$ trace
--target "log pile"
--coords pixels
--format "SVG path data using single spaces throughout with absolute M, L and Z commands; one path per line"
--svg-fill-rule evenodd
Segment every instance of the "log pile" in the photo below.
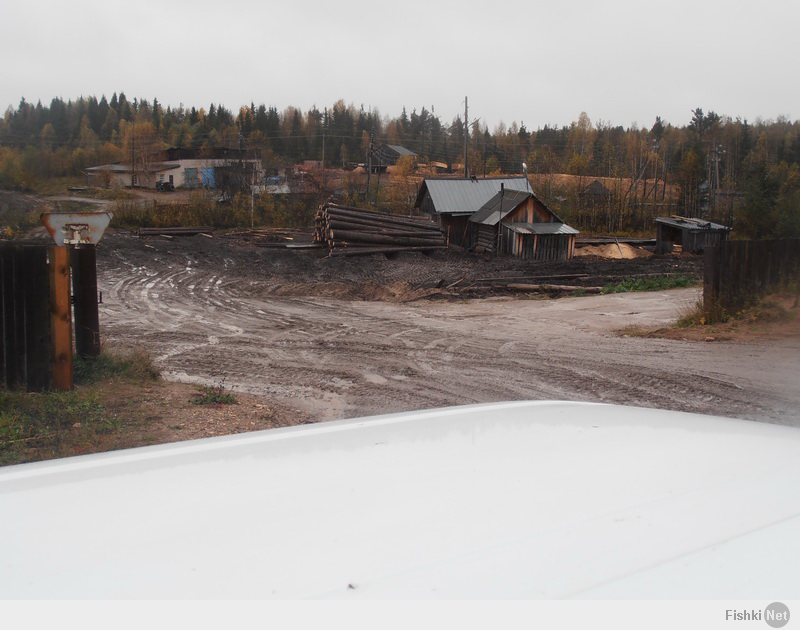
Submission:
M 390 214 L 328 203 L 322 206 L 317 214 L 315 221 L 314 242 L 328 245 L 331 256 L 346 256 L 407 251 L 427 251 L 446 247 L 445 237 L 440 227 L 432 221 L 418 217 Z
M 222 237 L 233 240 L 239 243 L 246 243 L 259 247 L 280 249 L 282 248 L 309 249 L 321 247 L 310 243 L 308 231 L 295 228 L 253 228 L 251 229 L 243 229 L 226 232 Z

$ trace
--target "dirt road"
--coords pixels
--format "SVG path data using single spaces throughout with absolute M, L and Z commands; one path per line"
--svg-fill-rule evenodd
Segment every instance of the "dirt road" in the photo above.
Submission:
M 800 426 L 800 343 L 796 340 L 756 343 L 709 343 L 626 337 L 613 332 L 630 325 L 656 326 L 668 324 L 698 299 L 698 289 L 542 300 L 495 297 L 479 300 L 428 299 L 405 302 L 392 301 L 363 300 L 365 290 L 399 283 L 404 277 L 412 283 L 403 289 L 427 289 L 476 272 L 478 261 L 450 256 L 429 259 L 409 254 L 396 261 L 362 259 L 344 262 L 322 259 L 312 253 L 288 253 L 216 244 L 203 239 L 141 242 L 110 235 L 100 252 L 101 323 L 105 339 L 118 346 L 141 345 L 150 350 L 168 378 L 187 382 L 231 386 L 237 391 L 269 396 L 326 420 L 450 405 L 520 399 L 556 399 L 605 402 L 697 412 Z

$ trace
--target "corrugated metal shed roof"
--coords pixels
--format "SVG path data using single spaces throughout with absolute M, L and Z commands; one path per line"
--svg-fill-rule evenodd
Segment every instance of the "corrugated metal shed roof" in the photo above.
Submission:
M 469 221 L 486 225 L 495 225 L 499 222 L 513 210 L 523 203 L 532 196 L 529 192 L 518 190 L 506 190 L 504 194 L 498 193 L 482 206 L 475 214 L 470 217 Z
M 437 214 L 472 215 L 497 194 L 503 184 L 506 190 L 515 190 L 528 191 L 528 184 L 525 177 L 510 177 L 506 178 L 463 179 L 447 178 L 438 179 L 434 178 L 424 180 L 416 204 L 420 205 L 425 189 L 430 195 Z
M 579 234 L 578 230 L 560 222 L 553 222 L 549 223 L 520 223 L 502 224 L 514 232 L 524 234 L 552 235 L 553 234 Z
M 730 231 L 732 228 L 705 220 L 696 218 L 689 218 L 673 216 L 674 217 L 660 217 L 655 219 L 655 222 L 681 229 L 694 230 L 719 230 Z

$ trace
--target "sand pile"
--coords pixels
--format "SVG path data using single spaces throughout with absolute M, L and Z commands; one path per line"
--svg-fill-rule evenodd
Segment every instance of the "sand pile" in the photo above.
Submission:
M 591 245 L 575 248 L 575 257 L 588 256 L 593 256 L 611 259 L 632 259 L 652 256 L 652 252 L 640 247 L 636 247 L 623 243 L 618 244 L 613 244 Z

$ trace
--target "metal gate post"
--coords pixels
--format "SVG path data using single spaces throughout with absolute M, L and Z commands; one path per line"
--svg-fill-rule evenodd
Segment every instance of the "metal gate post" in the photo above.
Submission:
M 50 281 L 51 315 L 53 357 L 53 387 L 59 391 L 70 391 L 73 387 L 73 356 L 70 295 L 70 278 L 69 249 L 64 246 L 55 246 L 50 248 Z

